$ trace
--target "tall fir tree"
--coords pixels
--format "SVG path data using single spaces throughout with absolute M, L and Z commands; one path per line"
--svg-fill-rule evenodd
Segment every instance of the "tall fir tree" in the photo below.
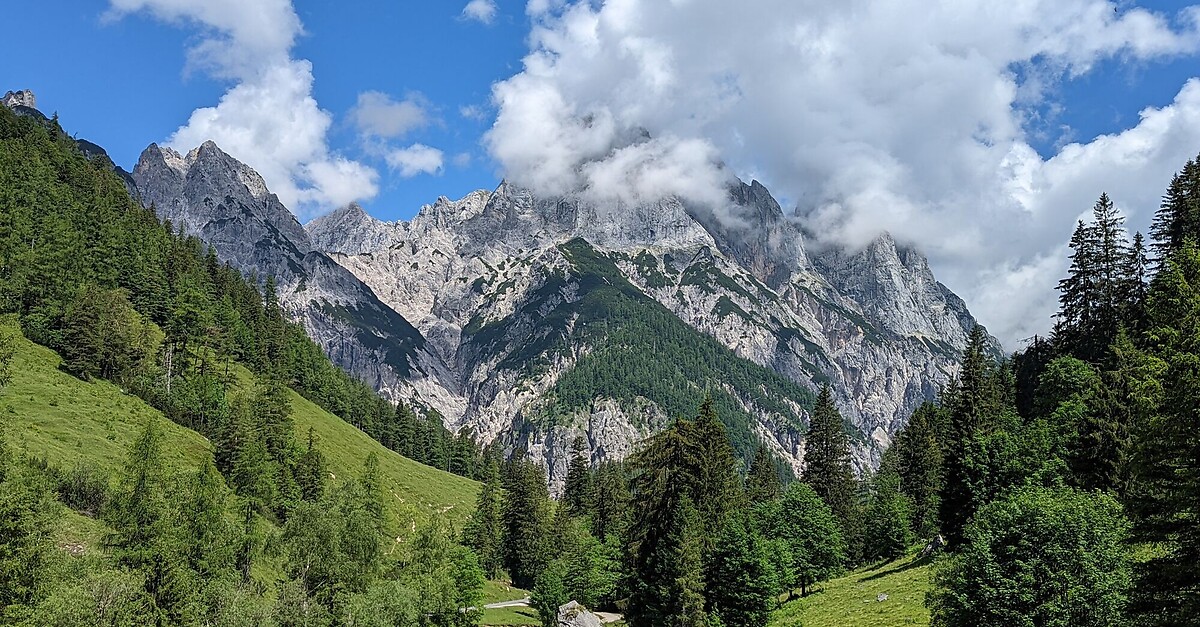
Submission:
M 925 402 L 915 410 L 908 423 L 897 435 L 890 450 L 895 452 L 900 491 L 909 498 L 912 508 L 912 519 L 914 531 L 924 537 L 930 537 L 937 532 L 938 520 L 938 508 L 943 479 L 943 457 L 941 441 L 945 423 L 945 412 L 933 402 Z
M 746 499 L 752 505 L 758 504 L 775 500 L 781 496 L 783 487 L 775 461 L 769 450 L 765 444 L 760 444 L 756 450 L 746 478 Z
M 826 383 L 822 388 L 814 406 L 805 442 L 804 465 L 802 481 L 811 487 L 818 496 L 827 503 L 839 523 L 844 535 L 849 536 L 856 527 L 856 507 L 858 486 L 852 470 L 850 444 L 842 416 L 834 404 L 830 387 Z
M 552 514 L 546 487 L 545 472 L 522 455 L 511 460 L 504 478 L 504 489 L 502 503 L 503 541 L 504 564 L 516 586 L 528 589 L 533 586 L 538 575 L 550 560 L 548 541 Z
M 483 485 L 477 498 L 476 506 L 463 532 L 463 543 L 474 551 L 478 557 L 480 566 L 489 579 L 497 579 L 504 564 L 502 505 L 502 498 L 499 468 L 494 459 L 488 459 L 482 481 Z
M 582 436 L 577 436 L 574 440 L 572 446 L 572 453 L 565 482 L 562 504 L 573 516 L 581 516 L 587 514 L 592 510 L 594 502 L 594 487 L 586 443 Z

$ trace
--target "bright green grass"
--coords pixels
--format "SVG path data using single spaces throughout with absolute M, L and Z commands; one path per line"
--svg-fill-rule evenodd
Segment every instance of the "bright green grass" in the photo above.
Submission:
M 510 607 L 497 609 L 485 609 L 481 621 L 481 626 L 526 626 L 537 627 L 541 625 L 537 611 L 530 607 Z
M 929 560 L 920 560 L 912 556 L 867 569 L 858 570 L 824 584 L 819 591 L 811 594 L 807 597 L 787 604 L 773 616 L 770 625 L 778 627 L 796 625 L 807 627 L 886 627 L 916 625 L 929 625 L 930 615 L 924 604 L 925 594 L 930 588 L 931 569 Z M 881 592 L 888 595 L 887 601 L 876 601 Z
M 482 594 L 482 604 L 488 604 L 523 599 L 529 597 L 529 592 L 512 586 L 509 582 L 491 580 L 485 582 Z
M 212 453 L 211 443 L 201 435 L 171 422 L 136 396 L 126 394 L 109 382 L 97 380 L 86 382 L 58 369 L 62 360 L 55 352 L 24 339 L 13 316 L 0 317 L 0 333 L 13 338 L 15 350 L 11 382 L 0 394 L 0 427 L 9 450 L 43 458 L 67 470 L 80 462 L 92 464 L 110 476 L 115 476 L 125 463 L 127 450 L 151 417 L 159 417 L 164 437 L 163 450 L 167 467 L 174 473 L 197 469 Z M 393 520 L 400 524 L 441 512 L 459 529 L 473 508 L 478 489 L 476 482 L 425 466 L 390 451 L 353 426 L 289 390 L 298 439 L 304 443 L 310 426 L 328 463 L 333 483 L 360 475 L 366 455 L 374 451 L 379 458 L 382 481 Z M 238 367 L 238 377 L 243 382 L 251 379 L 248 370 Z
M 293 391 L 288 390 L 297 437 L 301 443 L 306 442 L 309 428 L 313 429 L 317 447 L 325 456 L 333 483 L 360 476 L 367 456 L 373 451 L 377 455 L 388 507 L 394 520 L 402 526 L 415 519 L 425 519 L 434 514 L 442 514 L 459 530 L 473 509 L 479 489 L 477 482 L 415 462 L 388 449 L 354 426 L 331 414 Z M 239 381 L 248 381 L 251 375 L 244 368 L 238 367 Z
M 124 465 L 128 446 L 136 439 L 151 416 L 159 416 L 164 438 L 164 454 L 169 468 L 196 469 L 211 455 L 211 447 L 205 437 L 172 423 L 136 396 L 126 394 L 109 382 L 97 380 L 86 382 L 58 369 L 61 359 L 55 352 L 25 340 L 12 317 L 2 317 L 0 321 L 0 334 L 12 337 L 15 345 L 11 382 L 0 394 L 0 422 L 8 448 L 16 452 L 42 457 L 55 464 L 68 469 L 81 462 L 94 464 L 98 469 L 113 475 Z

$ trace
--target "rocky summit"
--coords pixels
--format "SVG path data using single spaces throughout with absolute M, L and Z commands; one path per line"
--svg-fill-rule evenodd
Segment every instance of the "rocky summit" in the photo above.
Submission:
M 482 440 L 529 453 L 546 464 L 552 486 L 562 485 L 572 441 L 582 436 L 595 461 L 625 457 L 639 441 L 676 416 L 694 412 L 697 397 L 712 393 L 742 454 L 762 441 L 799 472 L 807 413 L 816 387 L 829 382 L 842 412 L 853 426 L 856 464 L 872 466 L 911 411 L 951 378 L 974 320 L 961 300 L 935 279 L 922 255 L 883 234 L 862 250 L 818 249 L 807 241 L 803 230 L 759 182 L 733 184 L 724 207 L 700 206 L 672 197 L 633 205 L 574 195 L 543 197 L 509 183 L 456 200 L 440 198 L 408 222 L 381 222 L 353 204 L 301 226 L 254 172 L 209 142 L 185 155 L 151 144 L 132 173 L 142 200 L 175 225 L 211 243 L 219 257 L 249 272 L 276 277 L 280 300 L 337 362 L 390 397 L 436 411 L 451 429 L 470 428 Z

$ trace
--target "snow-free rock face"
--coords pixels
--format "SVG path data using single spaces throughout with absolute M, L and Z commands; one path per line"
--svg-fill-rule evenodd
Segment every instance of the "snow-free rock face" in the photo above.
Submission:
M 30 109 L 36 109 L 37 107 L 35 94 L 30 90 L 25 90 L 7 91 L 0 100 L 0 103 L 9 108 L 26 107 Z
M 457 425 L 470 425 L 490 439 L 514 432 L 513 418 L 535 414 L 539 399 L 572 364 L 568 356 L 530 378 L 504 368 L 504 363 L 474 359 L 473 327 L 514 319 L 544 283 L 541 277 L 567 267 L 560 250 L 562 243 L 579 237 L 613 260 L 625 279 L 691 326 L 747 359 L 812 389 L 830 381 L 843 412 L 859 430 L 855 453 L 861 467 L 871 465 L 917 404 L 932 397 L 957 369 L 956 361 L 974 321 L 962 301 L 934 279 L 923 257 L 884 235 L 860 252 L 831 251 L 809 258 L 802 233 L 760 183 L 732 187 L 728 207 L 691 207 L 672 197 L 642 206 L 596 205 L 572 196 L 545 199 L 505 183 L 492 193 L 476 192 L 456 202 L 441 197 L 409 222 L 383 223 L 352 206 L 307 224 L 313 243 L 373 288 L 380 298 L 418 326 L 436 351 L 463 374 L 464 414 L 445 414 Z M 563 479 L 566 447 L 576 434 L 587 437 L 597 459 L 603 446 L 619 457 L 632 447 L 612 442 L 646 432 L 631 426 L 654 423 L 628 418 L 628 427 L 596 437 L 595 419 L 631 412 L 612 399 L 598 399 L 592 409 L 518 442 L 547 462 L 552 482 Z M 752 429 L 798 471 L 804 445 L 793 427 L 754 408 L 759 419 Z
M 802 232 L 759 182 L 734 185 L 726 207 L 701 207 L 671 197 L 635 206 L 592 202 L 578 195 L 544 198 L 508 183 L 454 201 L 441 197 L 408 222 L 381 223 L 353 204 L 301 226 L 252 170 L 208 143 L 185 155 L 151 145 L 133 173 L 143 202 L 214 246 L 221 258 L 247 271 L 277 277 L 281 301 L 337 363 L 391 397 L 437 409 L 452 429 L 469 427 L 486 442 L 499 441 L 509 451 L 523 450 L 546 465 L 552 487 L 561 487 L 573 441 L 582 436 L 594 461 L 627 457 L 642 440 L 678 416 L 695 410 L 690 401 L 712 391 L 735 417 L 730 430 L 742 443 L 760 439 L 798 472 L 803 454 L 803 430 L 813 389 L 828 381 L 843 412 L 855 427 L 855 461 L 863 468 L 873 465 L 912 410 L 950 379 L 973 320 L 962 302 L 934 279 L 923 257 L 883 235 L 862 251 L 809 252 Z M 692 365 L 649 363 L 669 347 Z M 624 352 L 643 357 L 623 373 Z M 672 376 L 677 385 L 664 395 L 661 383 Z
M 392 309 L 381 303 L 368 286 L 313 246 L 305 230 L 254 170 L 230 157 L 210 141 L 184 155 L 152 143 L 143 153 L 133 173 L 138 196 L 145 205 L 154 207 L 159 216 L 214 247 L 220 260 L 265 280 L 272 277 L 281 303 L 339 365 L 395 400 L 422 392 L 440 401 L 445 386 L 437 379 L 445 376 L 444 367 L 425 351 L 425 341 L 420 332 Z

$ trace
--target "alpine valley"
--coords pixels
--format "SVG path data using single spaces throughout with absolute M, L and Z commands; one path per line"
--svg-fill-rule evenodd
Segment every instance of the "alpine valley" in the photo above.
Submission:
M 389 398 L 437 413 L 452 432 L 468 429 L 484 443 L 499 442 L 507 452 L 524 450 L 546 466 L 552 490 L 562 490 L 573 441 L 582 436 L 593 462 L 627 457 L 639 442 L 676 417 L 693 413 L 697 394 L 711 393 L 738 453 L 748 460 L 761 440 L 799 475 L 808 413 L 818 385 L 828 382 L 851 431 L 855 465 L 871 468 L 913 410 L 949 381 L 975 322 L 962 300 L 935 279 L 923 255 L 883 234 L 860 251 L 811 246 L 802 222 L 786 214 L 764 185 L 734 182 L 723 207 L 698 206 L 670 197 L 633 206 L 593 201 L 580 194 L 543 198 L 508 182 L 453 200 L 439 198 L 407 222 L 379 222 L 354 203 L 302 226 L 251 168 L 207 142 L 184 155 L 153 143 L 142 154 L 130 178 L 133 194 L 176 227 L 209 243 L 221 259 L 260 279 L 273 278 L 281 303 L 336 363 Z

